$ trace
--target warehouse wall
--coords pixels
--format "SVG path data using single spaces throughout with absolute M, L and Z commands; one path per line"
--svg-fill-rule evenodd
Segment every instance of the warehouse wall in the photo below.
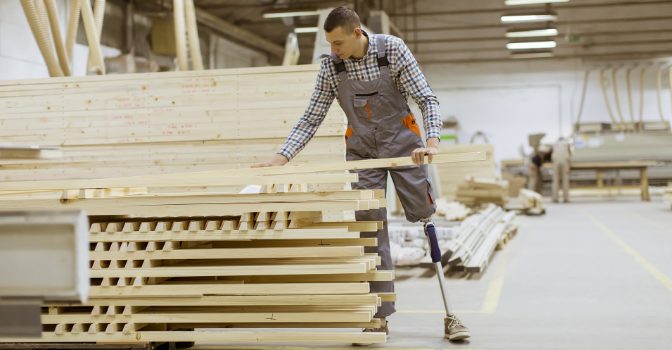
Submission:
M 0 79 L 44 78 L 49 76 L 46 64 L 40 52 L 19 1 L 15 0 L 8 1 L 2 0 L 0 3 Z M 68 5 L 69 1 L 63 0 L 57 0 L 58 15 L 60 20 L 61 30 L 64 34 L 66 30 L 65 20 L 68 15 Z
M 458 134 L 458 143 L 468 143 L 474 132 L 483 131 L 494 146 L 498 167 L 501 159 L 521 158 L 519 150 L 521 146 L 529 153 L 527 134 L 546 133 L 543 143 L 553 143 L 561 136 L 569 136 L 578 113 L 585 69 L 580 60 L 535 60 L 471 64 L 437 64 L 423 65 L 422 69 L 440 101 L 443 118 L 453 115 L 458 119 L 461 128 Z M 590 77 L 581 122 L 610 122 L 599 81 L 599 71 L 592 70 Z M 656 93 L 656 69 L 650 68 L 645 75 L 644 120 L 660 121 Z M 621 109 L 626 122 L 630 117 L 624 67 L 617 72 L 617 84 Z M 664 71 L 663 89 L 661 93 L 664 117 L 669 121 L 672 111 L 667 70 Z M 631 77 L 635 118 L 639 116 L 639 70 L 633 70 Z M 607 74 L 608 95 L 613 113 L 618 117 L 614 101 L 610 69 Z

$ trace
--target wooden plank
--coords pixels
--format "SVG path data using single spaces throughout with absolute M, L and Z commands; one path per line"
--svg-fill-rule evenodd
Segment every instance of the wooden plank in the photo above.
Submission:
M 346 295 L 287 295 L 225 296 L 184 297 L 176 298 L 172 297 L 150 298 L 146 297 L 126 298 L 91 298 L 86 302 L 85 306 L 256 306 L 306 305 L 341 306 L 354 306 L 377 305 L 377 294 Z M 55 303 L 54 306 L 77 306 L 82 304 L 72 303 Z
M 386 333 L 366 332 L 256 332 L 232 331 L 220 332 L 198 331 L 140 331 L 127 334 L 120 333 L 106 334 L 91 334 L 87 333 L 77 334 L 68 333 L 61 335 L 56 335 L 52 332 L 43 332 L 41 338 L 7 338 L 2 340 L 6 342 L 71 342 L 126 343 L 167 342 L 199 342 L 203 341 L 216 342 L 307 342 L 312 343 L 316 342 L 327 343 L 386 343 Z
M 369 322 L 349 323 L 345 322 L 335 323 L 331 322 L 309 323 L 201 323 L 197 324 L 191 323 L 176 323 L 168 325 L 169 327 L 174 329 L 195 328 L 364 328 L 375 329 L 381 327 L 380 319 L 374 319 Z
M 105 242 L 158 242 L 181 241 L 230 241 L 241 240 L 245 241 L 254 240 L 272 240 L 313 239 L 317 238 L 324 239 L 337 239 L 342 238 L 359 239 L 360 232 L 350 232 L 346 229 L 286 229 L 281 231 L 267 230 L 253 230 L 242 232 L 238 230 L 227 232 L 229 231 L 194 233 L 186 230 L 178 232 L 167 232 L 159 234 L 155 233 L 138 234 L 130 233 L 106 234 L 107 233 L 90 234 L 90 243 Z M 331 243 L 320 243 L 313 241 L 306 243 L 306 246 L 314 246 L 320 244 L 326 245 Z
M 356 246 L 373 247 L 377 246 L 377 238 L 348 238 L 346 239 L 308 239 L 268 240 L 246 241 L 232 241 L 212 242 L 213 248 L 242 248 L 265 247 L 304 247 L 308 246 L 312 247 L 317 246 Z
M 353 282 L 386 281 L 390 281 L 394 280 L 394 271 L 390 270 L 379 270 L 375 271 L 369 271 L 365 273 L 337 274 L 321 275 L 314 274 L 312 275 L 293 275 L 273 276 L 269 275 L 259 276 L 236 276 L 236 280 L 242 280 L 246 283 L 296 283 L 301 284 L 306 283 L 329 282 Z M 220 279 L 225 280 L 230 278 L 225 276 Z M 339 283 L 334 283 L 334 285 L 341 284 Z
M 119 277 L 180 277 L 203 276 L 239 276 L 262 275 L 301 275 L 364 273 L 366 272 L 366 264 L 340 264 L 318 265 L 309 266 L 299 265 L 286 266 L 280 265 L 254 266 L 204 266 L 195 268 L 187 267 L 167 267 L 145 268 L 135 268 L 90 270 L 90 278 Z
M 194 323 L 225 323 L 229 322 L 244 323 L 254 323 L 274 321 L 287 323 L 292 322 L 369 322 L 373 315 L 369 312 L 346 310 L 342 311 L 290 312 L 269 312 L 259 312 L 247 313 L 243 312 L 191 313 L 158 313 L 154 314 L 142 313 L 130 315 L 107 315 L 93 316 L 86 314 L 79 314 L 41 315 L 42 324 L 79 323 L 181 323 L 187 322 Z
M 329 171 L 339 171 L 374 168 L 385 168 L 403 166 L 409 166 L 414 164 L 409 156 L 400 158 L 378 159 L 344 162 L 338 162 L 315 164 L 286 165 L 282 167 L 273 167 L 250 169 L 236 169 L 219 171 L 182 174 L 155 175 L 120 178 L 85 180 L 29 182 L 0 183 L 0 191 L 23 190 L 60 190 L 74 188 L 142 187 L 174 187 L 220 185 L 225 182 L 227 177 L 255 176 L 264 175 L 281 175 L 311 173 Z M 481 160 L 485 159 L 485 154 L 481 152 L 446 154 L 434 156 L 433 163 L 446 163 Z M 213 184 L 213 177 L 217 180 Z
M 257 284 L 201 284 L 179 285 L 144 285 L 140 287 L 127 286 L 113 287 L 90 286 L 89 293 L 89 298 L 125 298 L 148 297 L 197 296 L 210 295 L 266 295 L 270 294 L 279 295 L 348 294 L 363 294 L 369 292 L 369 283 L 321 283 L 310 282 L 306 283 L 279 283 Z
M 167 252 L 161 251 L 136 251 L 132 252 L 126 251 L 95 251 L 89 252 L 89 256 L 90 260 L 143 260 L 148 259 L 152 260 L 175 259 L 255 259 L 262 258 L 266 259 L 277 258 L 312 258 L 335 257 L 351 257 L 364 256 L 364 252 L 363 247 L 327 247 L 293 248 L 243 248 L 221 249 L 180 249 Z

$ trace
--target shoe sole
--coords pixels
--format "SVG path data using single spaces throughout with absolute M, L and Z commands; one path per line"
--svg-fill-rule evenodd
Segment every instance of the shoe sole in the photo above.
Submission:
M 444 336 L 450 340 L 462 340 L 470 337 L 470 333 L 466 332 L 460 332 L 462 333 L 458 333 L 451 335 L 446 335 Z

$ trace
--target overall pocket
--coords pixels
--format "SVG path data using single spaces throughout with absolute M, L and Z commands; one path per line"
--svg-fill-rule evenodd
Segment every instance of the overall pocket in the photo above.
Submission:
M 369 99 L 373 98 L 377 98 L 378 92 L 372 92 L 374 93 L 362 94 L 356 94 L 353 101 L 354 111 L 358 118 L 371 118 L 371 108 L 369 103 Z
M 405 126 L 416 134 L 419 136 L 417 137 L 422 137 L 420 132 L 419 127 L 415 119 L 413 114 L 412 113 L 405 117 L 402 121 Z

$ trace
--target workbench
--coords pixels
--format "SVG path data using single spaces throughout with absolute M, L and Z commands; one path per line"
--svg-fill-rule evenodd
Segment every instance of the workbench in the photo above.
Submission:
M 595 170 L 597 175 L 597 187 L 579 187 L 583 190 L 603 189 L 607 188 L 614 189 L 622 189 L 641 188 L 641 197 L 643 201 L 650 201 L 647 167 L 656 165 L 656 162 L 648 161 L 618 161 L 616 162 L 597 162 L 575 163 L 571 163 L 570 168 L 572 170 Z M 640 185 L 625 185 L 605 186 L 603 179 L 603 171 L 619 171 L 622 170 L 639 170 L 640 176 Z M 544 167 L 552 168 L 552 163 L 545 163 Z

